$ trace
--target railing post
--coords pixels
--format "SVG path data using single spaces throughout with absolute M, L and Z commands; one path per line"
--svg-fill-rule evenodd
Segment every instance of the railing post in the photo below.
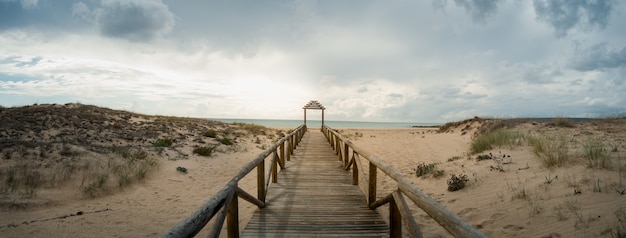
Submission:
M 278 155 L 276 151 L 274 151 L 273 156 L 274 156 L 272 168 L 271 174 L 272 172 L 272 182 L 275 183 L 277 182 L 278 164 Z
M 359 172 L 359 169 L 357 165 L 359 163 L 355 160 L 359 158 L 354 155 L 356 154 L 353 150 L 353 157 L 351 158 L 355 159 L 351 162 L 353 163 L 352 166 L 353 173 L 352 184 L 354 185 L 358 185 L 359 175 L 358 170 Z
M 344 143 L 344 148 L 343 161 L 344 167 L 347 166 L 350 160 L 349 159 L 349 145 L 346 143 Z
M 235 193 L 231 200 L 230 205 L 228 208 L 227 221 L 227 227 L 228 237 L 231 238 L 238 238 L 239 236 L 239 227 L 238 200 L 238 196 L 235 191 L 234 193 Z
M 293 151 L 291 142 L 290 141 L 289 139 L 287 142 L 287 147 L 286 160 L 289 161 L 290 161 L 290 158 Z
M 370 160 L 369 165 L 369 180 L 368 199 L 368 204 L 371 206 L 376 201 L 377 179 L 377 168 L 375 164 L 373 164 Z
M 280 152 L 280 154 L 279 154 L 281 162 L 282 162 L 282 166 L 281 169 L 286 169 L 284 168 L 285 166 L 285 160 L 286 162 L 285 157 L 284 142 L 279 146 Z
M 389 209 L 390 233 L 389 233 L 391 238 L 398 238 L 402 237 L 402 217 L 398 207 L 398 205 L 394 199 L 390 199 L 392 200 L 389 203 Z
M 265 160 L 262 160 L 257 166 L 257 181 L 258 195 L 258 199 L 264 202 L 265 202 L 266 195 L 265 186 Z

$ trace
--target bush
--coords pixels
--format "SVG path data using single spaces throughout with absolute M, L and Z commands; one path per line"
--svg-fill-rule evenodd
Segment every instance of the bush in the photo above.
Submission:
M 193 153 L 196 154 L 203 156 L 211 156 L 215 148 L 216 147 L 209 147 L 206 146 L 202 147 L 198 147 L 193 150 Z
M 188 172 L 187 168 L 179 166 L 176 168 L 177 171 L 182 173 L 186 173 Z
M 492 149 L 494 145 L 501 147 L 501 146 L 521 144 L 521 142 L 525 137 L 524 133 L 501 129 L 488 132 L 477 137 L 472 141 L 470 151 L 473 155 L 484 151 Z
M 233 143 L 231 139 L 227 137 L 222 137 L 224 138 L 220 139 L 220 143 L 224 144 L 225 145 L 233 145 Z
M 154 146 L 159 147 L 170 147 L 173 143 L 172 139 L 168 138 L 160 138 L 162 139 L 157 139 L 153 144 Z
M 456 174 L 452 174 L 450 178 L 447 182 L 448 186 L 448 191 L 450 191 L 450 192 L 459 190 L 465 187 L 466 182 L 468 182 L 469 181 L 468 176 L 463 174 L 459 174 L 458 177 Z
M 553 123 L 556 127 L 560 127 L 571 128 L 575 127 L 573 123 L 567 118 L 563 117 L 559 117 L 555 118 Z
M 489 155 L 483 154 L 482 155 L 478 155 L 476 158 L 477 161 L 488 160 L 494 159 Z
M 436 164 L 435 163 L 431 163 L 427 165 L 423 162 L 422 162 L 418 164 L 415 170 L 415 173 L 417 177 L 420 177 L 429 173 L 433 171 L 436 166 Z
M 584 156 L 587 160 L 588 166 L 591 168 L 610 168 L 611 164 L 610 157 L 606 150 L 604 144 L 599 140 L 595 139 L 591 139 L 584 143 Z
M 217 136 L 217 131 L 213 130 L 214 129 L 210 129 L 206 131 L 203 134 L 203 136 L 212 138 L 216 138 Z
M 567 145 L 567 142 L 564 136 L 557 136 L 559 137 L 543 138 L 537 138 L 535 137 L 529 138 L 529 142 L 533 148 L 533 152 L 542 159 L 544 166 L 548 168 L 557 167 L 561 166 L 569 160 L 569 149 Z

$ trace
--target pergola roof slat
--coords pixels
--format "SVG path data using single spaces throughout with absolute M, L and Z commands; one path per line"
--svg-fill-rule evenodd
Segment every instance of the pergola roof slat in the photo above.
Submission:
M 325 110 L 325 107 L 318 102 L 319 101 L 313 100 L 309 102 L 302 108 L 305 109 L 312 109 Z

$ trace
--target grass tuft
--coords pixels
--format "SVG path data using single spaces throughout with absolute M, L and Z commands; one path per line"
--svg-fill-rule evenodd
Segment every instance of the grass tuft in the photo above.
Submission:
M 493 131 L 482 134 L 477 137 L 472 141 L 470 149 L 471 154 L 476 154 L 488 150 L 493 149 L 493 146 L 499 146 L 497 147 L 519 145 L 524 140 L 526 136 L 520 132 L 503 129 L 498 129 Z
M 203 136 L 212 138 L 216 138 L 217 136 L 217 131 L 212 129 L 210 129 L 208 130 L 203 133 Z
M 583 144 L 584 150 L 584 157 L 586 158 L 588 166 L 591 168 L 603 168 L 607 169 L 611 168 L 611 162 L 610 157 L 607 151 L 603 142 L 597 139 L 589 139 Z
M 554 137 L 545 138 L 533 137 L 528 137 L 529 144 L 533 147 L 533 151 L 538 157 L 542 159 L 542 162 L 545 167 L 550 168 L 559 167 L 565 164 L 570 159 L 569 150 L 565 136 L 556 136 Z
M 154 146 L 159 147 L 168 147 L 172 146 L 173 142 L 173 140 L 169 138 L 160 138 L 162 139 L 157 139 L 153 144 Z
M 221 141 L 219 142 L 225 145 L 233 145 L 233 141 L 229 138 L 228 137 L 224 137 L 218 141 Z
M 197 154 L 203 156 L 211 156 L 216 147 L 212 146 L 204 146 L 202 147 L 196 147 L 193 151 L 194 154 Z

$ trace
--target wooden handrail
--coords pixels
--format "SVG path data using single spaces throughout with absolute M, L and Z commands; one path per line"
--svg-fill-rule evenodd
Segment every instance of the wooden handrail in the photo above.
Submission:
M 303 137 L 307 130 L 306 125 L 301 125 L 260 154 L 253 160 L 240 169 L 236 175 L 220 190 L 211 198 L 189 216 L 165 233 L 162 237 L 192 237 L 199 233 L 210 220 L 221 210 L 222 212 L 218 217 L 209 233 L 209 237 L 219 237 L 225 218 L 227 222 L 228 237 L 239 237 L 238 210 L 238 199 L 239 197 L 261 208 L 265 207 L 265 200 L 271 179 L 275 183 L 277 178 L 276 175 L 279 166 L 285 170 L 284 163 L 290 160 L 290 156 Z M 257 198 L 238 187 L 238 182 L 256 167 L 257 169 Z M 265 173 L 265 160 L 272 155 L 270 161 L 271 168 L 266 178 Z M 288 143 L 286 155 L 284 144 Z
M 415 237 L 422 237 L 421 232 L 409 210 L 404 200 L 403 195 L 412 200 L 416 205 L 427 213 L 445 229 L 451 234 L 456 237 L 487 237 L 474 227 L 464 221 L 457 215 L 449 210 L 414 186 L 404 178 L 402 173 L 392 166 L 380 159 L 376 156 L 358 147 L 338 132 L 325 125 L 324 124 L 322 131 L 333 148 L 339 153 L 342 147 L 345 148 L 340 155 L 341 157 L 345 156 L 343 160 L 346 168 L 352 167 L 354 173 L 358 173 L 361 175 L 353 175 L 353 184 L 358 184 L 359 177 L 363 178 L 364 169 L 361 164 L 359 158 L 363 158 L 369 162 L 369 171 L 367 181 L 367 186 L 361 187 L 367 197 L 368 206 L 372 209 L 390 202 L 390 235 L 393 237 L 400 237 L 402 226 L 396 225 L 403 220 L 404 220 L 410 234 Z M 382 171 L 389 177 L 397 182 L 398 189 L 381 199 L 376 201 L 376 183 L 378 170 Z M 350 160 L 345 159 L 349 153 L 348 148 L 352 149 L 354 162 Z

